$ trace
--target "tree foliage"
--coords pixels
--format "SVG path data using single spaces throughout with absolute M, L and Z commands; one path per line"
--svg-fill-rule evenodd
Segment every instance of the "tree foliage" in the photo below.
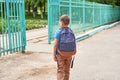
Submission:
M 30 15 L 30 11 L 32 8 L 33 14 L 34 17 L 37 13 L 37 9 L 39 8 L 41 13 L 40 15 L 42 19 L 45 14 L 46 10 L 46 6 L 47 0 L 25 0 L 25 5 L 28 11 L 28 15 Z M 86 1 L 97 2 L 98 3 L 107 4 L 115 6 L 120 6 L 120 0 L 84 0 Z
M 115 6 L 120 6 L 120 0 L 86 0 L 88 1 L 95 2 L 99 3 L 112 5 Z
M 25 5 L 28 11 L 28 15 L 30 15 L 30 11 L 32 7 L 33 17 L 35 17 L 39 6 L 41 14 L 41 18 L 43 18 L 43 15 L 45 15 L 46 6 L 47 0 L 25 0 Z

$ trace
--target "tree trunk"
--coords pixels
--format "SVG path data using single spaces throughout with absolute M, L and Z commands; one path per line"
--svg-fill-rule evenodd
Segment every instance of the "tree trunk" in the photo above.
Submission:
M 2 16 L 0 12 L 0 15 L 1 17 L 4 17 L 4 10 L 5 12 L 4 5 L 6 4 L 2 3 L 2 11 L 1 9 L 2 13 L 3 11 Z
M 40 6 L 40 10 L 41 14 L 40 15 L 42 20 L 43 18 L 42 6 L 41 8 Z
M 45 6 L 46 0 L 44 0 L 44 14 L 45 16 L 45 12 L 46 4 Z
M 32 7 L 33 13 L 33 17 L 36 17 L 37 13 L 37 7 L 34 7 L 34 4 Z
M 31 7 L 29 2 L 28 7 L 28 16 L 30 16 L 30 7 Z

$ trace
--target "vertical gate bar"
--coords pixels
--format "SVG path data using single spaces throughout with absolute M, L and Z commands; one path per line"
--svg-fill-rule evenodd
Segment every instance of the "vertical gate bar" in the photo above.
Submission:
M 4 2 L 4 21 L 5 31 L 6 43 L 6 51 L 7 49 L 6 53 L 8 54 L 8 32 L 7 23 L 6 25 L 7 21 L 7 17 L 6 13 L 7 15 L 6 11 L 7 13 L 6 8 L 6 2 Z
M 19 17 L 19 21 L 18 32 L 18 40 L 19 44 L 18 48 L 19 46 L 19 52 L 20 50 L 20 45 L 21 47 L 20 42 L 20 26 L 21 22 Z M 20 18 L 20 10 L 19 12 L 20 8 L 20 5 L 18 1 L 17 0 L 18 8 L 18 15 Z
M 20 0 L 19 1 L 19 10 L 20 22 L 20 27 L 19 25 L 20 32 L 19 30 L 20 34 L 20 37 L 19 35 L 20 39 L 20 52 L 22 50 L 22 46 L 21 48 L 22 44 L 22 36 L 21 38 L 22 34 L 22 20 L 21 9 L 21 5 Z
M 107 9 L 105 5 L 105 15 L 104 13 L 105 17 L 105 25 L 107 21 L 107 17 L 106 14 L 107 14 L 106 11 L 107 13 L 106 9 Z
M 16 51 L 15 40 L 15 31 L 16 21 L 15 17 L 16 19 L 15 12 L 15 0 L 12 4 L 13 10 L 12 8 L 13 12 L 13 47 L 14 47 L 13 51 L 15 52 Z
M 95 13 L 94 15 L 95 11 L 95 3 L 93 1 L 93 26 L 97 26 L 95 24 Z
M 19 47 L 18 34 L 19 21 L 18 10 L 18 5 L 17 0 L 16 1 L 16 9 L 17 21 L 16 34 L 16 41 L 17 51 L 20 49 L 17 47 Z
M 24 11 L 25 7 L 24 4 L 24 0 L 22 2 L 22 17 L 23 15 L 22 21 L 23 29 L 22 36 L 23 34 L 22 42 L 23 40 L 22 45 L 22 52 L 25 52 L 26 40 L 26 33 L 25 20 L 25 9 Z
M 13 14 L 14 14 L 13 1 L 14 0 L 12 0 L 11 5 L 11 7 L 12 11 L 11 9 L 12 14 L 11 13 L 11 25 L 12 33 L 11 31 L 12 35 L 12 47 L 13 47 L 12 51 L 15 52 L 14 39 L 14 22 L 15 24 L 14 18 L 15 16 Z
M 3 22 L 2 18 L 3 16 L 2 15 L 3 11 L 2 6 L 2 2 L 1 5 L 1 48 L 3 52 L 4 47 L 3 49 L 3 23 L 2 20 Z M 2 55 L 4 53 L 0 54 Z
M 85 0 L 83 0 L 83 22 L 82 29 L 84 29 L 85 25 Z
M 13 12 L 14 14 L 14 10 L 13 6 L 14 2 L 15 1 L 11 0 L 11 29 L 12 41 L 12 52 L 15 52 L 15 48 L 14 44 L 15 46 L 14 35 L 14 26 L 15 22 L 14 21 L 14 17 Z
M 18 5 L 17 0 L 16 1 L 16 6 L 15 4 L 16 8 L 16 14 L 17 18 L 16 19 L 17 23 L 16 32 L 16 48 L 17 46 L 16 51 L 19 51 L 19 47 L 18 49 L 19 45 L 18 34 L 19 21 L 18 17 L 19 19 L 18 12 Z
M 20 27 L 19 25 L 20 32 L 19 30 L 20 34 L 19 36 L 20 38 L 19 42 L 20 40 L 20 47 L 19 45 L 20 49 L 21 52 L 22 48 L 21 45 L 22 47 L 22 37 L 21 39 L 22 33 L 22 22 L 21 9 L 21 5 L 20 0 L 19 0 L 18 4 L 19 2 L 19 10 L 20 22 Z
M 99 6 L 100 12 L 100 16 L 99 14 L 100 18 L 100 26 L 102 22 L 101 10 L 101 5 Z
M 2 31 L 0 32 L 0 57 L 2 55 L 2 40 L 1 40 Z M 1 9 L 0 12 L 2 12 L 2 3 L 0 3 L 0 8 Z M 2 23 L 0 23 L 0 28 L 2 28 L 2 25 L 1 25 Z M 0 17 L 0 20 L 1 20 L 2 14 L 0 15 L 1 17 Z M 3 30 L 1 29 L 1 30 Z
M 14 49 L 13 51 L 14 47 L 14 43 L 13 40 L 14 42 L 13 33 L 13 4 L 12 6 L 13 2 L 14 1 L 10 0 L 10 14 L 11 12 L 10 17 L 10 25 L 11 31 L 10 29 L 11 37 L 11 41 L 12 47 L 11 51 L 14 52 Z
M 25 47 L 26 47 L 27 43 L 26 34 L 26 23 L 25 19 L 26 21 L 25 16 L 25 4 L 24 6 L 25 2 L 24 0 L 23 1 L 23 11 L 24 15 L 23 13 L 24 19 L 24 33 L 25 37 L 24 35 L 25 41 Z M 26 49 L 26 48 L 25 48 L 25 49 Z
M 14 31 L 15 43 L 14 41 L 15 45 L 15 51 L 17 51 L 17 39 L 16 35 L 17 33 L 16 29 L 17 25 L 17 21 L 16 8 L 16 0 L 14 2 L 14 16 L 16 16 L 15 21 Z
M 11 43 L 10 41 L 11 45 L 11 51 L 10 49 L 11 53 L 13 52 L 12 47 L 13 49 L 13 45 L 12 41 L 13 43 L 12 36 L 12 26 L 11 22 L 12 20 L 11 19 L 12 13 L 11 0 L 9 0 L 9 12 L 10 10 L 9 14 L 10 13 L 9 17 L 10 25 L 10 30 L 9 28 L 11 37 Z
M 0 38 L 1 44 L 0 42 L 1 47 L 0 45 L 1 52 L 3 51 L 3 47 L 2 44 L 3 46 L 2 34 L 2 2 L 1 4 L 1 35 L 0 36 L 1 40 Z M 2 57 L 2 53 L 0 54 Z
M 2 28 L 2 45 L 3 51 L 5 50 L 5 46 L 3 45 L 5 45 L 4 38 L 4 31 L 3 18 L 3 4 L 4 6 L 3 2 L 1 8 L 2 9 L 1 16 Z M 5 56 L 5 52 L 3 52 L 3 56 L 4 54 Z
M 15 9 L 14 8 L 14 2 L 15 4 L 14 0 L 12 2 L 12 30 L 13 42 L 13 52 L 15 52 L 15 47 L 16 49 L 15 44 L 15 36 L 14 38 L 15 32 L 15 28 L 16 24 L 15 26 L 16 21 L 15 18 L 16 16 L 14 14 Z
M 12 49 L 11 39 L 10 26 L 10 20 L 9 15 L 10 17 L 9 11 L 10 13 L 9 8 L 9 0 L 4 0 L 6 1 L 7 11 L 7 21 L 8 33 L 9 43 L 9 47 L 10 53 L 12 53 L 11 49 Z
M 50 2 L 51 1 L 47 0 L 48 2 L 48 44 L 52 43 L 51 42 L 51 37 L 50 33 L 51 35 L 50 30 L 50 18 L 51 14 L 50 9 L 51 5 L 50 7 Z
M 20 0 L 19 0 L 20 8 L 19 6 L 20 18 L 20 36 L 21 46 L 20 47 L 22 52 L 22 48 L 23 44 L 22 46 L 23 41 L 22 38 L 23 34 L 22 36 L 23 31 L 22 33 L 23 29 L 22 20 L 23 17 L 21 13 L 22 13 L 22 4 Z

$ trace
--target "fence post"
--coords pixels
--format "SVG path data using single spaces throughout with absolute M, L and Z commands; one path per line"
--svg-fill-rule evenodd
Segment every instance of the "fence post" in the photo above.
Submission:
M 12 50 L 11 37 L 10 29 L 11 31 L 10 26 L 10 17 L 9 19 L 10 16 L 9 11 L 10 13 L 9 9 L 9 5 L 10 1 L 9 0 L 5 0 L 6 2 L 7 10 L 6 8 L 7 12 L 7 20 L 8 24 L 7 22 L 8 29 L 8 33 L 9 43 L 9 47 L 10 53 L 12 53 L 11 49 Z
M 86 17 L 85 12 L 85 0 L 83 0 L 83 22 L 82 29 L 84 30 Z
M 50 33 L 51 35 L 50 30 L 50 14 L 51 16 L 50 9 L 50 2 L 51 1 L 47 0 L 48 2 L 48 44 L 52 43 L 51 42 L 51 36 Z
M 22 52 L 24 53 L 25 52 L 26 44 L 26 33 L 25 20 L 25 11 L 24 0 L 22 2 L 22 17 L 23 15 L 22 22 L 23 27 L 24 25 L 22 35 L 23 36 L 22 41 Z

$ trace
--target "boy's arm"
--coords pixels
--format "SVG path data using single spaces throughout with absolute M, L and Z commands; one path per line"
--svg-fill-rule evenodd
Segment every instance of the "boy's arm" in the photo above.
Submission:
M 54 61 L 57 61 L 56 52 L 57 48 L 57 44 L 58 40 L 56 39 L 55 38 L 54 42 L 53 55 Z

